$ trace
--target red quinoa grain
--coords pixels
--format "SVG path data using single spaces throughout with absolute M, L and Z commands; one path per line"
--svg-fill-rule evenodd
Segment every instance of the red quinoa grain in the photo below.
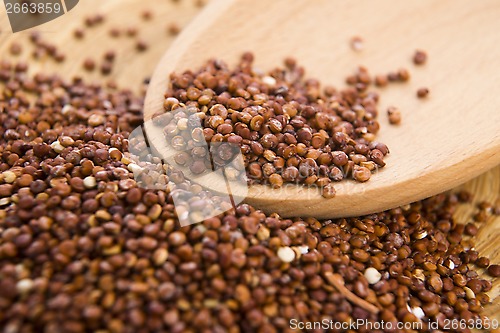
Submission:
M 415 65 L 422 65 L 426 63 L 427 59 L 427 55 L 424 51 L 418 50 L 416 50 L 414 55 L 413 57 L 413 61 Z
M 424 87 L 425 88 L 419 88 L 417 91 L 417 97 L 419 98 L 423 98 L 427 97 L 429 93 L 429 89 Z

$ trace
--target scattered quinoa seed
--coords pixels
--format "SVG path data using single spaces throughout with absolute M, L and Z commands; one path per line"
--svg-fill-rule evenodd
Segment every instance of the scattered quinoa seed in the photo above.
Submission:
M 401 120 L 401 113 L 399 109 L 391 106 L 391 107 L 388 108 L 387 113 L 390 124 L 396 125 L 400 124 Z
M 115 59 L 116 55 L 115 51 L 111 50 L 109 50 L 105 52 L 104 56 L 103 56 L 105 60 L 112 62 Z
M 282 262 L 288 263 L 292 262 L 295 258 L 295 253 L 292 248 L 288 247 L 283 247 L 279 248 L 277 253 Z
M 87 71 L 89 71 L 89 72 L 94 70 L 96 65 L 94 60 L 89 58 L 88 58 L 84 60 L 83 64 L 83 68 Z
M 85 187 L 86 188 L 91 189 L 95 187 L 97 183 L 96 182 L 96 178 L 92 176 L 89 176 L 83 179 L 83 184 Z
M 417 97 L 419 98 L 423 98 L 427 97 L 427 96 L 429 93 L 429 89 L 424 87 L 423 88 L 419 88 L 417 91 Z
M 398 70 L 397 74 L 400 81 L 405 82 L 409 80 L 410 79 L 410 75 L 407 69 L 402 68 Z
M 16 174 L 14 172 L 7 170 L 2 173 L 3 179 L 5 183 L 12 184 L 17 178 Z

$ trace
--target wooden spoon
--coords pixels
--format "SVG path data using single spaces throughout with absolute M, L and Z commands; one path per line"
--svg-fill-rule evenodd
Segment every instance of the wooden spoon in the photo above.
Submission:
M 235 65 L 243 51 L 253 51 L 256 57 L 255 66 L 265 71 L 280 65 L 285 57 L 293 56 L 305 67 L 307 75 L 318 79 L 325 84 L 344 86 L 344 78 L 362 64 L 373 73 L 385 74 L 401 67 L 408 68 L 412 77 L 408 83 L 392 85 L 381 90 L 380 122 L 382 127 L 376 140 L 386 143 L 391 151 L 386 165 L 366 183 L 338 182 L 336 196 L 331 199 L 322 198 L 318 190 L 292 185 L 280 190 L 274 190 L 267 186 L 250 186 L 246 201 L 267 212 L 277 212 L 284 216 L 312 216 L 319 218 L 360 215 L 397 207 L 447 190 L 474 177 L 500 163 L 500 33 L 500 4 L 494 0 L 476 1 L 428 0 L 405 2 L 363 0 L 354 2 L 318 0 L 271 1 L 263 0 L 220 0 L 211 2 L 170 47 L 158 65 L 150 83 L 145 106 L 145 119 L 149 120 L 155 112 L 161 111 L 170 73 L 199 68 L 208 58 L 216 57 Z M 388 125 L 386 108 L 392 105 L 402 109 L 403 119 L 399 126 Z M 146 124 L 146 132 L 155 148 L 164 140 L 161 130 Z M 416 49 L 425 50 L 430 56 L 424 66 L 414 66 L 411 59 Z M 355 52 L 349 42 L 356 35 L 363 39 L 363 50 Z M 425 99 L 416 99 L 416 89 L 428 86 L 431 94 Z

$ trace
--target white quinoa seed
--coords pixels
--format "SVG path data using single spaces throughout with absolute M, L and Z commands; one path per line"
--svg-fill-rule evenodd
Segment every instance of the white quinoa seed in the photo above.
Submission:
M 6 183 L 13 183 L 16 179 L 17 177 L 14 172 L 7 170 L 9 171 L 4 171 L 2 174 Z
M 380 272 L 374 268 L 372 267 L 370 267 L 365 270 L 364 275 L 367 280 L 369 284 L 375 284 L 380 281 L 380 280 L 382 276 Z
M 57 153 L 59 153 L 63 151 L 65 147 L 57 140 L 55 141 L 51 144 L 51 148 Z
M 32 289 L 34 284 L 32 280 L 30 279 L 23 279 L 19 281 L 18 281 L 16 285 L 16 288 L 19 293 L 24 294 L 28 292 Z

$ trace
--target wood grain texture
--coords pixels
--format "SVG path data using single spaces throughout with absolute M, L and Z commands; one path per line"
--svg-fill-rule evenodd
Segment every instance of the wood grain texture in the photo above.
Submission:
M 39 62 L 29 60 L 31 72 L 42 71 L 55 72 L 68 79 L 75 74 L 82 75 L 81 64 L 86 57 L 100 58 L 102 54 L 109 49 L 116 49 L 118 53 L 116 65 L 110 78 L 115 79 L 121 86 L 139 89 L 143 78 L 150 75 L 164 52 L 174 39 L 165 33 L 165 26 L 171 22 L 177 22 L 183 27 L 197 12 L 193 1 L 182 1 L 178 4 L 169 1 L 147 0 L 138 1 L 134 0 L 84 0 L 67 15 L 36 29 L 43 32 L 44 38 L 60 47 L 67 55 L 66 63 L 60 66 L 49 59 Z M 356 65 L 362 63 L 374 65 L 369 67 L 381 72 L 393 69 L 397 66 L 409 63 L 413 48 L 429 49 L 423 39 L 415 41 L 415 36 L 408 35 L 408 45 L 401 49 L 394 49 L 388 53 L 393 54 L 392 62 L 378 62 L 383 58 L 380 54 L 377 59 L 370 60 L 370 52 L 374 51 L 380 46 L 365 38 L 365 52 L 358 54 L 346 49 L 342 51 L 352 57 Z M 500 201 L 500 166 L 468 182 L 459 188 L 466 188 L 474 194 L 476 203 L 485 200 L 491 202 Z M 500 236 L 500 217 L 492 217 L 486 223 L 482 224 L 478 235 L 474 237 L 480 255 L 489 257 L 493 263 L 500 263 L 500 248 L 498 240 Z M 27 41 L 29 32 L 12 35 L 5 16 L 5 12 L 0 10 L 0 58 L 16 59 L 7 54 L 11 41 L 22 42 L 24 50 L 19 59 L 30 59 L 31 47 Z M 147 52 L 141 54 L 135 53 L 133 40 L 123 37 L 113 41 L 108 35 L 108 28 L 116 24 L 121 27 L 136 25 L 140 27 L 139 35 L 151 44 Z M 427 84 L 426 77 L 430 74 L 433 63 L 433 53 L 426 68 L 412 70 L 413 78 L 409 87 L 390 88 L 383 95 L 383 103 L 389 103 L 392 99 L 386 94 L 396 94 L 399 90 L 408 92 L 413 98 L 414 90 L 421 84 Z M 83 16 L 97 12 L 106 14 L 107 20 L 104 26 L 90 29 L 84 41 L 75 41 L 72 36 L 73 29 L 82 25 Z M 314 51 L 326 58 L 332 57 L 336 62 L 340 62 L 339 75 L 349 74 L 353 67 L 334 54 L 321 54 L 320 50 L 308 50 L 309 43 L 304 42 L 304 45 L 293 52 L 309 68 L 312 63 L 306 63 L 307 55 Z M 500 303 L 498 299 L 500 292 L 500 278 L 493 282 L 493 288 L 489 293 L 493 301 L 486 309 L 485 314 L 500 321 Z M 456 213 L 456 220 L 462 223 L 470 222 L 475 210 L 474 205 L 463 205 Z M 408 98 L 403 120 L 406 124 L 407 118 L 422 102 Z M 143 9 L 154 9 L 155 17 L 151 23 L 142 22 L 138 15 Z M 101 82 L 109 80 L 95 73 L 90 75 L 83 73 L 84 77 Z M 387 16 L 386 24 L 387 30 L 394 30 L 391 15 Z M 270 65 L 278 64 L 282 58 L 281 54 L 275 54 Z M 348 40 L 344 40 L 337 46 L 341 49 L 348 48 Z M 246 45 L 245 50 L 255 48 L 259 41 Z M 391 130 L 382 116 L 383 130 Z M 305 22 L 303 30 L 310 31 L 312 24 Z M 437 88 L 429 85 L 433 95 L 439 95 Z M 292 38 L 285 35 L 283 43 L 289 43 Z M 308 71 L 320 78 L 322 73 Z M 234 50 L 233 55 L 237 56 L 242 50 Z M 352 32 L 364 36 L 363 30 Z M 340 82 L 340 77 L 336 76 L 331 78 Z M 307 21 L 307 15 L 303 14 L 302 19 Z M 386 31 L 388 38 L 392 32 Z M 490 95 L 487 91 L 484 96 Z
M 145 105 L 146 119 L 161 109 L 169 72 L 198 68 L 210 57 L 220 58 L 234 65 L 243 51 L 251 50 L 256 56 L 256 67 L 266 70 L 282 64 L 284 57 L 292 55 L 306 68 L 306 73 L 328 85 L 343 86 L 343 79 L 362 64 L 375 73 L 386 73 L 405 67 L 410 69 L 412 77 L 408 84 L 396 84 L 381 90 L 380 116 L 381 130 L 377 140 L 386 143 L 391 151 L 386 167 L 380 170 L 368 182 L 361 184 L 346 180 L 336 185 L 337 195 L 331 199 L 324 199 L 318 190 L 294 185 L 275 190 L 267 186 L 251 186 L 246 201 L 268 212 L 276 211 L 285 216 L 312 216 L 324 218 L 359 215 L 390 208 L 424 198 L 456 186 L 500 163 L 500 113 L 496 108 L 500 103 L 500 95 L 484 92 L 500 87 L 500 49 L 491 45 L 500 45 L 499 27 L 500 3 L 494 0 L 477 2 L 463 1 L 437 1 L 431 0 L 407 2 L 379 1 L 312 1 L 221 0 L 211 3 L 172 46 L 162 59 L 151 81 Z M 403 119 L 401 126 L 390 126 L 384 112 L 390 104 L 402 109 Z M 411 59 L 416 48 L 426 50 L 429 55 L 428 64 L 417 68 L 413 65 Z M 354 53 L 349 42 L 354 35 L 364 38 L 364 51 Z M 426 100 L 416 99 L 416 89 L 425 85 L 432 91 Z M 149 138 L 163 140 L 161 130 L 151 126 L 147 127 Z

